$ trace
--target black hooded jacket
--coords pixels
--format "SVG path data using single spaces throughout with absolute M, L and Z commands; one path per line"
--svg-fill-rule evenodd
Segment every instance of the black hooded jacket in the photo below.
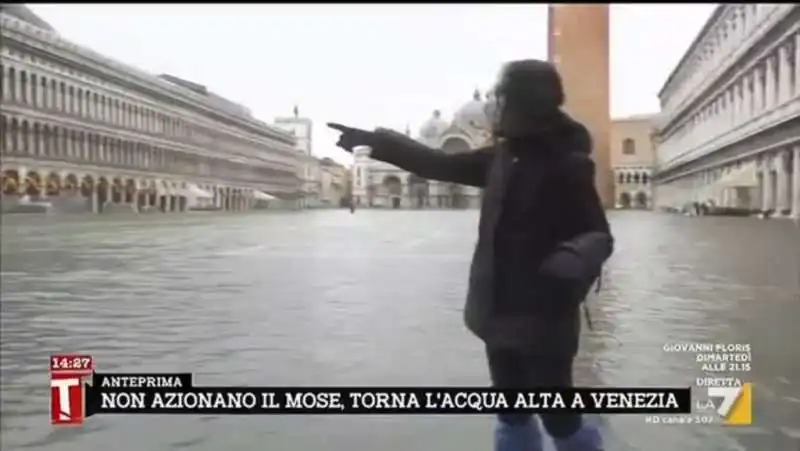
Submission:
M 492 347 L 534 347 L 545 353 L 576 354 L 580 329 L 580 303 L 601 271 L 601 266 L 613 251 L 613 241 L 601 202 L 594 186 L 594 164 L 590 157 L 591 137 L 584 126 L 562 113 L 551 126 L 523 140 L 511 140 L 472 152 L 452 155 L 432 149 L 398 133 L 380 129 L 376 134 L 371 156 L 429 179 L 484 188 L 479 227 L 479 236 L 472 262 L 465 313 L 467 327 Z M 541 275 L 539 269 L 544 259 L 559 251 L 573 252 L 583 260 L 585 273 L 582 281 L 569 283 Z

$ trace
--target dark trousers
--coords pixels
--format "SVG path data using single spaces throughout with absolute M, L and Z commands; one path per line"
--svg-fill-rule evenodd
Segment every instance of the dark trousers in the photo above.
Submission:
M 542 355 L 530 350 L 524 350 L 509 348 L 501 348 L 497 349 L 489 348 L 487 352 L 488 361 L 492 383 L 495 388 L 505 389 L 565 388 L 573 386 L 572 370 L 573 357 L 568 355 Z M 545 428 L 550 435 L 555 438 L 563 438 L 573 435 L 581 426 L 582 420 L 580 414 L 560 413 L 558 414 L 541 414 L 540 417 Z M 523 424 L 531 420 L 531 414 L 511 413 L 498 414 L 499 421 L 508 424 Z

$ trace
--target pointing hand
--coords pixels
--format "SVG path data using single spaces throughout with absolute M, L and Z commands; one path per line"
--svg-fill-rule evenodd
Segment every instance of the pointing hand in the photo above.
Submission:
M 363 146 L 371 146 L 374 141 L 374 133 L 369 131 L 351 127 L 336 123 L 326 123 L 329 127 L 342 133 L 336 144 L 339 147 L 349 152 L 352 152 L 354 147 Z

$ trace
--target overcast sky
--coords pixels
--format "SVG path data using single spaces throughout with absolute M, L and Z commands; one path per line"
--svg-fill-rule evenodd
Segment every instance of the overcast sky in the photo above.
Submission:
M 334 146 L 335 134 L 324 129 L 325 121 L 336 121 L 367 128 L 386 126 L 401 130 L 408 124 L 414 131 L 438 108 L 447 116 L 470 99 L 475 88 L 490 88 L 503 61 L 522 58 L 546 58 L 546 5 L 164 5 L 54 5 L 36 4 L 29 7 L 58 30 L 65 38 L 152 73 L 168 73 L 208 86 L 211 90 L 249 107 L 258 118 L 271 123 L 273 116 L 290 115 L 296 103 L 301 114 L 315 120 L 314 152 L 346 163 L 350 158 Z M 612 74 L 612 115 L 616 117 L 658 111 L 657 92 L 713 10 L 716 4 L 613 5 L 611 16 Z

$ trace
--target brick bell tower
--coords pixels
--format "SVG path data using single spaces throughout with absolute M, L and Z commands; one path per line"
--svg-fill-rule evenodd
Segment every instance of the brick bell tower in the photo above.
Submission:
M 564 83 L 566 98 L 565 108 L 568 113 L 587 126 L 592 136 L 594 147 L 592 153 L 596 166 L 596 185 L 605 209 L 614 206 L 613 179 L 610 158 L 610 134 L 611 128 L 610 105 L 610 69 L 609 4 L 549 4 L 548 9 L 548 58 L 557 68 Z

